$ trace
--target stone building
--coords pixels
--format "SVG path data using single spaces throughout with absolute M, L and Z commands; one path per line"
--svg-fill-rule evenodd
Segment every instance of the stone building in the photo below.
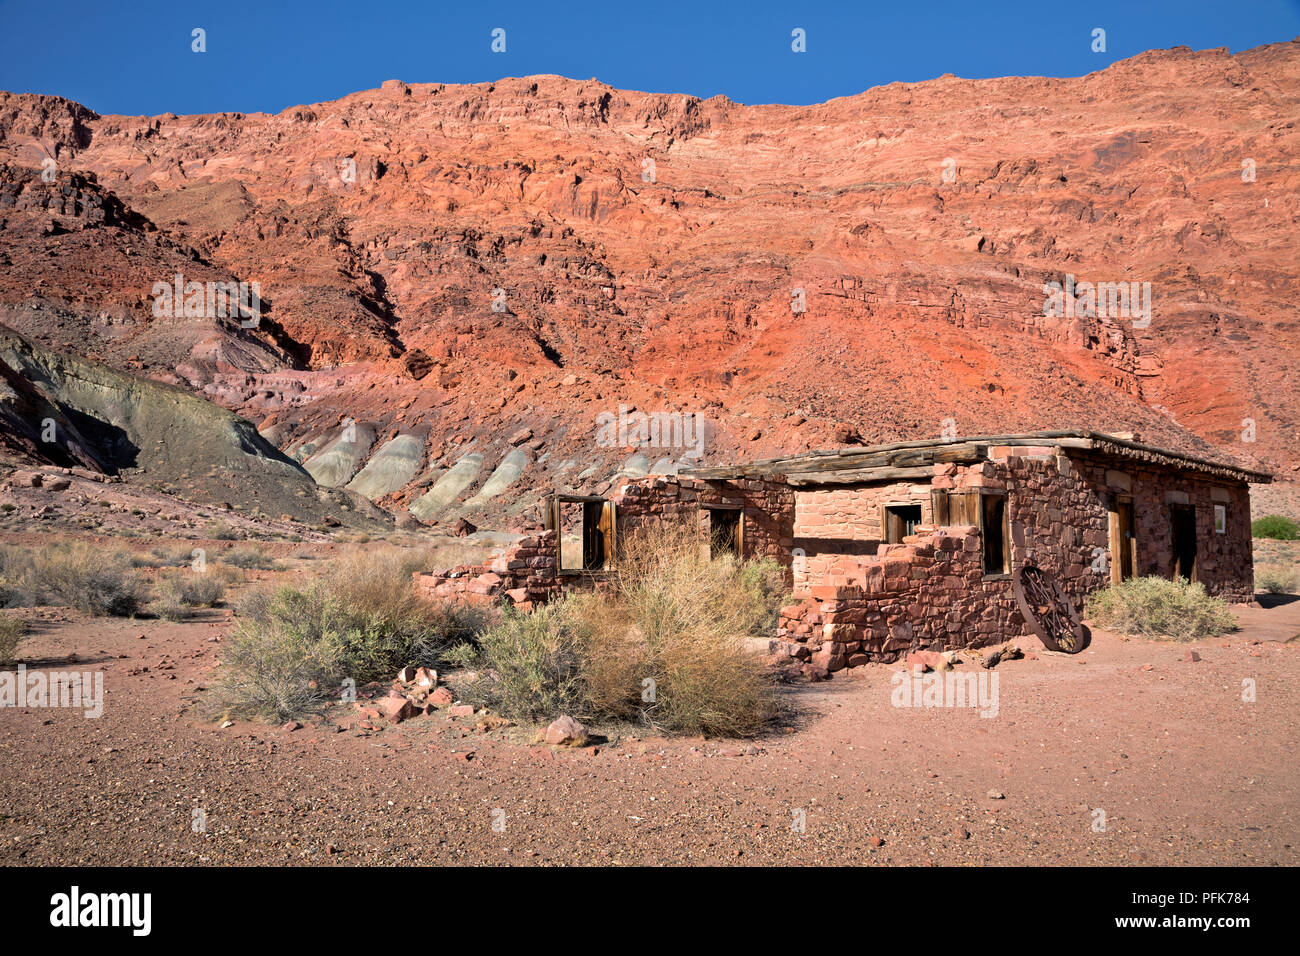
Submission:
M 556 495 L 544 504 L 544 528 L 498 556 L 490 566 L 422 576 L 422 585 L 434 595 L 470 594 L 530 607 L 566 586 L 588 584 L 616 571 L 619 537 L 646 521 L 694 521 L 704 546 L 746 557 L 771 557 L 787 570 L 795 601 L 781 613 L 780 649 L 816 672 L 829 672 L 873 660 L 890 661 L 911 650 L 983 646 L 1032 633 L 1014 583 L 1025 568 L 1041 570 L 1077 612 L 1087 592 L 1132 576 L 1187 577 L 1232 602 L 1250 601 L 1253 595 L 1249 483 L 1270 481 L 1270 475 L 1147 445 L 1127 438 L 1083 431 L 1054 431 L 860 447 L 627 480 L 609 497 Z

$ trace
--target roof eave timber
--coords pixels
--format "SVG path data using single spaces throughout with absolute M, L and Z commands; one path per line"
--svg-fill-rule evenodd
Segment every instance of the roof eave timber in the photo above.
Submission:
M 1077 451 L 1129 461 L 1141 461 L 1158 466 L 1216 477 L 1228 481 L 1267 483 L 1273 479 L 1270 474 L 1109 435 L 1087 431 L 1044 431 L 1032 433 L 909 441 L 869 447 L 814 451 L 803 455 L 760 460 L 743 465 L 713 466 L 681 469 L 681 476 L 707 480 L 730 480 L 785 477 L 799 485 L 818 484 L 817 476 L 825 476 L 824 484 L 854 483 L 849 477 L 829 478 L 834 473 L 861 472 L 863 482 L 892 480 L 890 470 L 930 467 L 935 462 L 969 463 L 987 457 L 989 446 L 1023 446 L 1043 445 L 1066 451 Z

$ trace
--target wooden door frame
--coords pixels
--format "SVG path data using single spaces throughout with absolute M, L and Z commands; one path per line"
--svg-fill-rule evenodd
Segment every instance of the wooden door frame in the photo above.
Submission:
M 1130 565 L 1128 569 L 1128 577 L 1137 577 L 1138 559 L 1135 525 L 1136 519 L 1134 500 L 1131 495 L 1115 495 L 1112 499 L 1112 506 L 1108 509 L 1109 527 L 1109 542 L 1111 554 L 1110 579 L 1112 585 L 1121 584 L 1124 579 L 1122 535 L 1123 530 L 1120 518 L 1120 505 L 1127 505 L 1129 516 L 1129 549 Z

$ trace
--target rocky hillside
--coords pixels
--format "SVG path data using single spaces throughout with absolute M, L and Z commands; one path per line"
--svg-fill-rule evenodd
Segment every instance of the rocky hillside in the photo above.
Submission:
M 317 485 L 308 473 L 259 434 L 253 424 L 184 389 L 121 373 L 95 362 L 38 348 L 0 325 L 0 442 L 0 462 L 12 465 L 40 464 L 80 469 L 93 475 L 116 475 L 161 494 L 237 514 L 314 527 L 351 525 L 376 529 L 390 527 L 389 517 L 359 494 Z
M 1151 51 L 1079 79 L 940 80 L 887 86 L 807 108 L 620 91 L 598 83 L 539 76 L 471 86 L 384 84 L 382 88 L 273 115 L 102 116 L 58 97 L 0 94 L 0 320 L 46 346 L 80 352 L 129 373 L 179 385 L 248 418 L 319 480 L 431 520 L 522 511 L 540 488 L 603 489 L 614 474 L 680 463 L 686 442 L 636 448 L 635 434 L 599 431 L 602 413 L 674 411 L 702 416 L 704 462 L 715 463 L 855 442 L 1070 426 L 1139 433 L 1143 439 L 1298 475 L 1297 224 L 1300 42 L 1240 52 Z M 255 329 L 225 318 L 154 316 L 155 282 L 258 282 L 263 312 Z M 1045 316 L 1045 283 L 1150 283 L 1150 319 L 1070 308 Z M 1267 505 L 1286 504 L 1295 485 L 1283 482 Z

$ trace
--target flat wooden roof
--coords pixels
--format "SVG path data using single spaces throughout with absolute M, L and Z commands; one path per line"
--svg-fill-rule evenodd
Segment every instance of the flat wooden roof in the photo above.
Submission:
M 1108 434 L 1079 430 L 1068 430 L 911 441 L 863 447 L 811 451 L 805 454 L 732 465 L 683 468 L 678 473 L 685 477 L 720 480 L 782 476 L 795 485 L 836 484 L 921 478 L 938 462 L 968 463 L 987 458 L 989 446 L 1042 445 L 1121 461 L 1138 462 L 1176 470 L 1189 471 L 1231 481 L 1270 483 L 1272 474 L 1243 468 L 1235 463 L 1202 458 Z

